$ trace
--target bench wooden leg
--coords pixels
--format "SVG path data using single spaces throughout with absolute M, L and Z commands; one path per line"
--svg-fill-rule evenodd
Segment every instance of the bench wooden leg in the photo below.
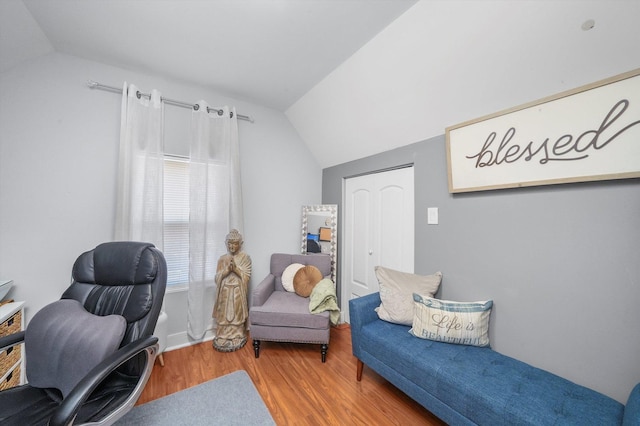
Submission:
M 357 372 L 356 370 L 357 381 L 361 381 L 364 363 L 359 359 L 357 359 Z
M 326 344 L 322 344 L 321 349 L 321 355 L 322 363 L 325 363 L 326 359 L 326 355 L 328 350 L 328 345 Z
M 260 341 L 254 339 L 253 342 L 253 346 L 254 350 L 255 358 L 259 358 L 260 346 Z

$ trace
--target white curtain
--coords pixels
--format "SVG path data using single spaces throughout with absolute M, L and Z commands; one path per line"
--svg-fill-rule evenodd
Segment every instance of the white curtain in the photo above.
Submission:
M 197 110 L 192 111 L 192 127 L 189 170 L 190 188 L 189 282 L 188 297 L 188 335 L 194 339 L 201 339 L 208 328 L 213 326 L 212 314 L 215 294 L 215 277 L 218 258 L 226 252 L 225 236 L 233 227 L 242 233 L 243 223 L 242 195 L 240 173 L 237 117 L 235 110 L 228 107 L 216 108 L 221 114 L 212 109 L 209 113 L 207 102 L 199 101 Z
M 160 92 L 153 90 L 148 98 L 139 94 L 138 88 L 134 84 L 128 85 L 125 81 L 123 89 L 118 180 L 118 190 L 116 210 L 115 239 L 149 242 L 163 250 L 163 166 L 164 162 L 163 145 L 163 127 L 164 111 Z

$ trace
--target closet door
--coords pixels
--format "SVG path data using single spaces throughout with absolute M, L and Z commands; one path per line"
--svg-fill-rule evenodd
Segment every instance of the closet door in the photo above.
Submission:
M 378 265 L 406 272 L 414 272 L 414 181 L 413 166 L 346 179 L 344 194 L 344 226 L 343 230 L 344 252 L 342 259 L 342 301 L 379 291 L 379 287 L 373 268 Z M 349 321 L 347 301 L 342 308 L 346 321 Z

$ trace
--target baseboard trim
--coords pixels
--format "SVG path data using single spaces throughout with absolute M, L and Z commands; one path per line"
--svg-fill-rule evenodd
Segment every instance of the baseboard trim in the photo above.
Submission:
M 215 335 L 213 330 L 209 329 L 210 330 L 206 330 L 205 335 L 200 339 L 194 339 L 188 335 L 186 331 L 169 335 L 168 334 L 167 341 L 167 347 L 164 352 L 166 352 L 190 346 L 204 342 L 213 340 Z

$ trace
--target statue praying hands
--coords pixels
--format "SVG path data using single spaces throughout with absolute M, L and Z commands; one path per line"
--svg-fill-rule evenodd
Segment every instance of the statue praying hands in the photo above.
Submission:
M 218 261 L 215 279 L 216 285 L 216 299 L 214 303 L 213 316 L 217 324 L 216 336 L 213 340 L 213 347 L 217 350 L 223 352 L 230 352 L 238 350 L 246 344 L 247 338 L 246 322 L 248 317 L 248 301 L 247 296 L 248 286 L 251 274 L 251 258 L 241 250 L 243 241 L 242 236 L 237 230 L 232 229 L 225 239 L 228 253 L 220 257 Z

